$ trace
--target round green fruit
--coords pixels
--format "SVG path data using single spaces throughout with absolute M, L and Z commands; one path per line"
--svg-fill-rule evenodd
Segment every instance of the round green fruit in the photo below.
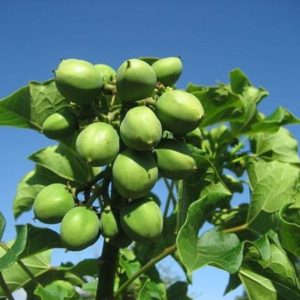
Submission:
M 96 122 L 87 126 L 78 136 L 76 140 L 76 147 L 77 151 L 84 161 L 86 161 L 89 165 L 94 166 L 102 166 L 107 164 L 111 162 L 119 152 L 119 137 L 115 129 L 109 124 L 101 122 Z
M 120 217 L 121 221 L 121 225 L 124 231 L 132 240 L 143 243 L 149 243 L 157 241 L 161 235 L 163 227 L 163 218 L 161 213 L 160 208 L 157 204 L 153 199 L 144 198 L 133 202 L 127 205 L 121 210 Z
M 173 90 L 165 92 L 162 96 L 160 96 L 156 104 L 156 113 L 164 129 L 171 131 L 175 134 L 182 135 L 193 130 L 198 127 L 203 116 L 204 112 L 203 108 L 199 100 L 193 95 L 187 92 L 179 90 Z
M 191 157 L 190 152 L 185 143 L 180 141 L 169 139 L 163 139 L 156 149 L 154 151 L 156 158 L 158 169 L 162 176 L 175 180 L 183 179 L 189 177 L 196 169 L 196 165 L 195 160 Z
M 63 299 L 74 299 L 78 298 L 75 296 L 77 295 L 75 290 L 73 286 L 70 282 L 63 280 L 55 280 L 46 286 L 46 289 L 58 291 L 60 296 L 63 296 Z
M 83 60 L 73 59 L 65 59 L 67 60 L 62 60 L 57 69 L 54 71 L 55 75 L 55 81 L 57 88 L 62 95 L 67 99 L 76 103 L 80 105 L 85 105 L 89 103 L 96 98 L 99 94 L 103 85 L 100 73 L 94 66 L 94 65 L 88 62 Z
M 48 138 L 53 139 L 59 139 L 64 138 L 68 136 L 74 132 L 75 128 L 76 121 L 75 117 L 72 113 L 68 111 L 63 111 L 65 112 L 56 112 L 48 116 L 45 120 L 42 125 L 42 131 Z
M 104 237 L 111 238 L 115 236 L 119 233 L 119 227 L 117 221 L 116 214 L 112 211 L 110 207 L 106 207 L 102 212 L 100 219 L 100 224 L 101 232 Z
M 125 198 L 134 199 L 140 198 L 148 194 L 154 185 L 158 177 L 158 170 L 154 159 L 151 153 L 145 152 L 139 152 L 128 149 L 118 155 L 113 165 L 112 173 L 113 183 L 118 192 Z
M 98 217 L 96 213 L 92 210 L 86 207 L 76 207 L 70 210 L 64 217 L 61 224 L 60 231 L 61 239 L 63 244 L 66 248 L 70 250 L 77 251 L 84 249 L 96 242 L 99 236 L 100 230 L 100 226 Z
M 168 58 L 164 58 L 160 59 L 152 64 L 152 68 L 154 69 L 157 79 L 157 81 L 161 83 L 166 86 L 170 86 L 174 85 L 179 78 L 182 72 L 182 68 L 183 68 L 180 58 L 176 57 L 166 57 Z
M 113 68 L 108 65 L 104 64 L 96 64 L 95 67 L 100 74 L 102 81 L 105 84 L 113 81 L 116 77 L 116 72 Z
M 117 94 L 123 102 L 131 102 L 139 100 L 151 96 L 154 91 L 156 83 L 156 77 L 155 73 L 153 69 L 150 65 L 143 61 L 138 59 L 129 59 L 122 64 L 117 71 L 116 85 L 117 87 Z
M 48 224 L 52 224 L 59 223 L 68 211 L 70 211 L 75 205 L 73 197 L 71 193 L 64 184 L 59 183 L 55 183 L 44 187 L 37 195 L 34 201 L 33 205 L 33 209 L 35 218 L 44 223 Z
M 161 138 L 162 132 L 162 127 L 160 122 L 153 111 L 149 108 L 145 106 L 139 106 L 131 109 L 127 112 L 121 124 L 120 129 L 120 134 L 123 141 L 129 148 L 134 150 L 141 151 L 149 151 L 153 149 L 159 142 Z

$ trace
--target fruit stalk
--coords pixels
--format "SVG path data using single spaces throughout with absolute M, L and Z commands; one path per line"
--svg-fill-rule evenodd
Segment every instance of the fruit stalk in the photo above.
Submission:
M 99 274 L 98 279 L 97 294 L 96 299 L 100 300 L 115 300 L 114 293 L 114 282 L 117 263 L 119 249 L 114 246 L 110 243 L 104 242 L 103 247 L 102 254 L 99 261 Z

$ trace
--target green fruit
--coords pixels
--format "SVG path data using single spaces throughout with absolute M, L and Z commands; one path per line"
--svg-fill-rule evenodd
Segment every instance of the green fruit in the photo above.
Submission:
M 151 109 L 145 106 L 139 106 L 131 109 L 127 112 L 121 124 L 120 129 L 120 134 L 123 141 L 128 147 L 134 150 L 141 151 L 148 151 L 154 148 L 159 142 L 161 138 L 162 132 L 162 127 L 160 122 L 154 113 Z
M 157 81 L 165 85 L 166 86 L 170 86 L 174 85 L 179 78 L 182 72 L 182 68 L 183 68 L 180 58 L 176 57 L 169 57 L 161 59 L 160 59 L 151 65 L 154 70 L 157 78 Z
M 117 71 L 117 77 L 116 81 L 117 89 L 117 93 L 121 100 L 125 102 L 130 102 L 139 100 L 151 96 L 154 91 L 156 83 L 156 76 L 154 71 L 150 65 L 143 61 L 138 59 L 129 59 L 122 64 Z
M 119 152 L 119 137 L 117 133 L 113 127 L 109 124 L 101 122 L 97 122 L 89 125 L 78 135 L 76 142 L 76 148 L 78 152 L 82 159 L 92 166 L 102 166 L 107 164 L 111 162 Z
M 143 243 L 147 243 L 157 241 L 161 235 L 163 227 L 163 218 L 159 207 L 156 202 L 152 199 L 145 198 L 133 202 L 129 204 L 122 209 L 120 213 L 121 225 L 124 231 L 132 240 Z
M 94 65 L 98 72 L 99 72 L 103 83 L 108 83 L 112 81 L 116 78 L 116 72 L 113 68 L 108 65 L 102 64 L 98 64 Z
M 68 136 L 74 132 L 75 128 L 76 121 L 75 117 L 71 112 L 67 111 L 63 112 L 56 112 L 48 116 L 45 120 L 42 125 L 42 131 L 48 138 L 53 139 L 59 139 L 64 138 Z
M 86 207 L 76 207 L 70 210 L 64 217 L 61 224 L 60 231 L 61 239 L 63 244 L 67 249 L 77 251 L 86 248 L 94 243 L 98 239 L 100 230 L 99 221 L 97 214 L 92 210 Z
M 40 221 L 47 224 L 53 224 L 61 222 L 61 221 L 65 214 L 75 206 L 75 202 L 71 193 L 64 184 L 59 183 L 55 183 L 44 187 L 37 195 L 34 201 L 33 205 L 33 209 L 35 217 Z
M 156 157 L 158 169 L 162 176 L 175 180 L 183 179 L 189 177 L 193 172 L 196 168 L 196 164 L 193 158 L 191 157 L 190 152 L 185 143 L 180 141 L 168 139 L 163 139 L 156 149 L 154 151 Z
M 81 105 L 87 104 L 96 98 L 99 94 L 103 85 L 99 71 L 95 68 L 93 64 L 83 60 L 73 59 L 65 59 L 67 60 L 62 60 L 58 67 L 55 71 L 55 81 L 58 91 L 69 100 Z
M 140 198 L 148 194 L 154 185 L 158 177 L 158 170 L 155 161 L 153 157 L 150 153 L 146 152 L 139 152 L 128 149 L 118 155 L 114 163 L 112 171 L 113 183 L 118 192 L 125 198 L 134 199 Z
M 187 92 L 179 90 L 172 90 L 167 92 L 166 92 L 161 96 L 159 98 L 156 105 L 156 113 L 164 129 L 168 130 L 176 134 L 181 135 L 193 130 L 198 127 L 203 116 L 204 112 L 203 108 L 199 100 L 193 95 Z
M 119 233 L 119 227 L 117 221 L 116 215 L 115 214 L 111 209 L 110 207 L 106 207 L 103 211 L 100 218 L 100 226 L 102 234 L 104 237 L 111 238 L 115 236 Z

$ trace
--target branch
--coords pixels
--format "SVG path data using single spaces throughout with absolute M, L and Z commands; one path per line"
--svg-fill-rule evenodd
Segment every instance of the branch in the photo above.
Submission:
M 99 273 L 98 280 L 97 293 L 96 300 L 111 300 L 115 299 L 113 294 L 114 292 L 114 286 L 115 272 L 116 272 L 119 249 L 111 244 L 104 241 L 102 254 L 99 263 Z
M 175 244 L 166 248 L 158 255 L 149 260 L 141 269 L 134 274 L 126 281 L 122 284 L 115 294 L 116 299 L 136 278 L 137 278 L 142 274 L 148 270 L 159 261 L 176 251 L 176 246 Z

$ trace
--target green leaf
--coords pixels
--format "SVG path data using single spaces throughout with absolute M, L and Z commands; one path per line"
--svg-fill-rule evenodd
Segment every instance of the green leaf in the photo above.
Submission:
M 251 83 L 245 74 L 238 68 L 237 68 L 233 70 L 232 70 L 229 75 L 230 77 L 230 81 L 231 87 L 233 91 L 234 92 L 238 94 L 243 92 L 245 88 L 251 86 Z
M 255 272 L 245 268 L 241 268 L 239 272 L 239 277 L 244 286 L 246 290 L 247 294 L 251 300 L 262 300 L 260 299 L 269 300 L 278 300 L 276 289 L 270 280 L 259 274 L 255 273 Z
M 251 139 L 252 145 L 252 151 L 259 156 L 263 156 L 271 158 L 272 160 L 276 160 L 284 162 L 293 163 L 300 163 L 298 152 L 298 145 L 297 140 L 294 139 L 290 133 L 286 128 L 280 128 L 277 132 L 273 133 L 260 133 L 253 135 Z
M 267 117 L 261 117 L 261 114 L 260 116 L 260 120 L 252 125 L 250 130 L 248 130 L 252 133 L 259 132 L 275 132 L 280 128 L 278 127 L 290 124 L 298 124 L 300 123 L 300 119 L 282 107 L 278 107 L 272 114 Z
M 11 248 L 0 258 L 0 272 L 8 268 L 18 261 L 19 259 L 30 256 L 43 251 L 53 248 L 58 248 L 62 247 L 61 242 L 60 236 L 55 232 L 49 229 L 45 228 L 41 228 L 35 227 L 30 224 L 25 225 L 17 225 L 17 236 L 15 241 Z
M 155 283 L 149 279 L 145 281 L 139 292 L 137 300 L 167 300 L 166 298 L 166 294 L 164 286 L 162 283 Z
M 31 209 L 35 198 L 38 193 L 43 187 L 53 183 L 60 183 L 67 184 L 67 180 L 60 177 L 54 173 L 47 169 L 41 166 L 37 165 L 35 169 L 26 174 L 21 180 L 18 185 L 15 197 L 13 203 L 13 209 L 15 218 L 17 218 L 23 213 Z
M 247 250 L 247 257 L 258 259 L 260 259 L 264 262 L 270 262 L 271 258 L 271 248 L 267 233 L 261 236 L 256 240 L 252 242 L 253 241 L 247 241 L 250 245 L 248 249 Z
M 56 300 L 73 299 L 73 300 L 77 299 L 75 290 L 69 282 L 61 280 L 56 280 L 44 287 L 40 285 L 38 285 L 34 292 L 35 295 L 39 296 L 41 300 Z
M 267 162 L 260 159 L 256 160 L 251 158 L 248 163 L 248 174 L 252 191 L 252 198 L 250 204 L 247 222 L 253 228 L 263 233 L 269 230 L 271 225 L 266 218 L 272 218 L 274 213 L 277 213 L 283 204 L 290 203 L 295 194 L 295 184 L 299 174 L 299 168 L 293 165 L 276 161 Z
M 241 281 L 238 275 L 236 274 L 230 274 L 229 280 L 224 292 L 224 296 L 225 295 L 230 292 L 234 290 L 241 285 Z
M 43 122 L 48 115 L 69 105 L 68 104 L 62 95 L 57 90 L 53 79 L 42 83 L 32 82 L 27 86 L 24 87 L 0 101 L 0 125 L 5 126 L 11 126 L 25 128 L 31 128 L 40 130 Z
M 0 212 L 0 243 L 5 229 L 6 223 L 6 221 L 1 211 Z
M 281 243 L 284 248 L 298 257 L 300 256 L 300 227 L 299 208 L 292 208 L 292 204 L 287 204 L 281 208 L 279 215 L 280 219 L 279 228 L 279 235 Z
M 225 270 L 230 273 L 234 273 L 238 271 L 241 265 L 243 257 L 243 243 L 241 243 L 236 234 L 226 233 L 214 229 L 205 233 L 199 238 L 197 248 L 197 258 L 195 262 L 195 265 L 187 270 L 193 270 L 201 267 L 208 264 Z
M 167 288 L 167 299 L 170 300 L 179 300 L 177 299 L 184 300 L 190 300 L 192 299 L 187 296 L 188 290 L 188 283 L 183 281 L 177 281 Z
M 42 83 L 32 81 L 29 85 L 30 92 L 31 98 L 31 118 L 36 124 L 42 125 L 45 119 L 51 114 L 64 108 L 68 106 L 68 102 L 66 100 L 58 91 L 55 84 L 55 81 L 52 79 Z
M 5 98 L 0 101 L 0 126 L 11 126 L 23 128 L 39 128 L 38 124 L 35 124 L 31 118 L 31 112 L 30 108 L 31 102 L 31 98 L 28 85 L 20 89 L 14 93 Z
M 62 271 L 66 271 L 76 275 L 82 278 L 85 276 L 96 276 L 98 273 L 98 263 L 97 259 L 84 259 L 75 265 L 71 263 L 64 264 L 57 268 L 58 270 Z
M 7 285 L 10 291 L 14 291 L 22 287 L 27 284 L 32 280 L 27 272 L 16 262 L 8 268 L 3 270 L 2 274 Z M 47 272 L 51 268 L 50 261 L 50 250 L 48 250 L 38 254 L 24 258 L 20 261 L 26 266 L 33 276 L 37 277 Z M 0 248 L 0 257 L 5 255 L 6 251 Z M 2 289 L 0 287 L 0 297 L 5 295 Z
M 185 222 L 179 231 L 176 242 L 179 255 L 183 264 L 188 270 L 190 272 L 198 267 L 202 265 L 203 261 L 199 252 L 198 245 L 198 232 L 200 228 L 204 223 L 208 215 L 215 206 L 225 200 L 227 201 L 228 197 L 232 194 L 220 183 L 212 184 L 206 187 L 203 191 L 200 199 L 192 203 L 189 207 L 187 212 L 187 216 Z
M 200 101 L 203 106 L 205 114 L 203 119 L 199 127 L 204 127 L 215 124 L 221 122 L 229 121 L 234 120 L 244 114 L 244 103 L 242 98 L 238 95 L 232 92 L 230 86 L 226 85 L 220 85 L 216 87 L 202 88 L 201 86 L 200 90 L 195 90 L 192 92 Z M 190 91 L 192 87 L 188 87 L 187 90 Z
M 39 165 L 49 170 L 59 176 L 72 182 L 76 184 L 83 185 L 93 178 L 94 175 L 93 168 L 84 163 L 80 158 L 77 152 L 73 148 L 69 147 L 65 144 L 61 143 L 61 144 L 44 148 L 33 154 L 28 158 L 30 159 Z

